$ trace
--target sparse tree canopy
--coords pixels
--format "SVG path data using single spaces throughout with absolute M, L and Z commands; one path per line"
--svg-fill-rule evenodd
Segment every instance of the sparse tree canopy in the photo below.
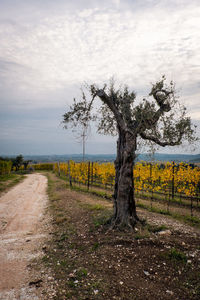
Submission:
M 24 159 L 22 155 L 18 155 L 17 157 L 13 159 L 13 167 L 17 168 L 16 169 L 17 172 L 23 163 Z
M 129 226 L 132 228 L 138 220 L 136 212 L 134 197 L 133 170 L 134 161 L 135 161 L 138 139 L 142 139 L 163 147 L 179 145 L 185 140 L 191 143 L 195 140 L 194 128 L 192 126 L 190 118 L 186 115 L 186 109 L 177 99 L 173 82 L 167 85 L 164 75 L 161 80 L 153 84 L 148 99 L 143 99 L 141 103 L 136 106 L 135 101 L 136 95 L 134 91 L 130 92 L 127 86 L 119 89 L 115 89 L 113 81 L 107 86 L 106 84 L 102 89 L 95 85 L 91 85 L 87 87 L 92 98 L 87 99 L 84 92 L 82 92 L 82 100 L 77 102 L 74 98 L 74 102 L 69 111 L 64 114 L 63 119 L 65 129 L 70 122 L 74 126 L 87 124 L 90 121 L 97 120 L 98 133 L 118 135 L 117 148 L 117 156 L 115 162 L 116 177 L 115 175 L 114 206 L 113 226 Z M 95 97 L 99 97 L 102 103 L 97 112 L 93 109 Z
M 24 162 L 23 160 L 24 170 L 27 170 L 27 168 L 29 164 L 31 161 L 32 160 L 25 160 Z

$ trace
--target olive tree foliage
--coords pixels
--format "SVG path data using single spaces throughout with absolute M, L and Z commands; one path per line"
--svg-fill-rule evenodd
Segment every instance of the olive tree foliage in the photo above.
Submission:
M 86 94 L 82 91 L 82 99 L 78 101 L 75 98 L 70 110 L 63 115 L 63 122 L 66 129 L 70 123 L 74 127 L 78 125 L 85 126 L 91 121 L 96 121 L 97 127 L 97 131 L 102 134 L 118 135 L 117 146 L 117 153 L 115 163 L 115 171 L 116 171 L 114 192 L 113 196 L 114 204 L 114 214 L 112 220 L 113 226 L 128 226 L 132 228 L 138 220 L 135 204 L 134 195 L 134 187 L 133 168 L 138 144 L 141 139 L 147 142 L 155 144 L 163 147 L 181 145 L 182 142 L 186 140 L 191 143 L 195 140 L 195 129 L 192 125 L 190 119 L 187 115 L 186 108 L 181 104 L 176 96 L 174 83 L 166 84 L 166 78 L 163 76 L 160 81 L 153 84 L 148 97 L 144 99 L 138 104 L 136 104 L 136 94 L 126 86 L 116 89 L 113 81 L 100 88 L 95 84 L 86 86 L 90 96 L 86 98 Z M 94 101 L 97 97 L 101 100 L 101 106 L 95 110 Z
M 18 171 L 22 165 L 24 160 L 23 156 L 21 154 L 17 156 L 17 157 L 12 160 L 12 164 L 13 162 L 12 168 L 15 167 L 16 169 L 16 171 Z

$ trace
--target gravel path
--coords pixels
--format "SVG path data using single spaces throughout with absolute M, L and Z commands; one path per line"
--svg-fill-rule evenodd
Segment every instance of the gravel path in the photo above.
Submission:
M 40 174 L 31 174 L 22 182 L 3 195 L 0 199 L 0 299 L 6 300 L 8 299 L 12 300 L 19 299 L 21 300 L 28 299 L 34 300 L 39 299 L 35 291 L 35 287 L 29 286 L 30 278 L 30 274 L 28 266 L 33 259 L 41 255 L 40 248 L 40 243 L 44 240 L 45 236 L 43 229 L 45 208 L 47 203 L 47 194 L 46 196 L 47 181 L 46 177 Z

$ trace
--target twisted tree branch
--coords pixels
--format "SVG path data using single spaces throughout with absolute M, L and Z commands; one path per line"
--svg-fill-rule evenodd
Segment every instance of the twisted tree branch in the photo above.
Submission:
M 173 146 L 180 145 L 181 143 L 182 138 L 184 133 L 182 132 L 180 132 L 178 137 L 176 141 L 165 141 L 165 142 L 160 140 L 155 136 L 149 135 L 143 132 L 141 133 L 140 134 L 140 135 L 142 139 L 151 141 L 159 145 L 160 146 L 164 147 L 169 146 Z
M 119 111 L 115 105 L 113 99 L 106 94 L 104 90 L 101 89 L 96 91 L 96 95 L 105 103 L 107 104 L 110 109 L 113 113 L 120 128 L 125 130 L 125 123 L 122 116 L 121 115 Z

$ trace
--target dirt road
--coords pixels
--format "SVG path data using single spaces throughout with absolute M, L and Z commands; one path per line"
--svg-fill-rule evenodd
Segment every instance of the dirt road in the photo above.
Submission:
M 35 300 L 39 298 L 36 293 L 35 286 L 29 284 L 31 280 L 28 266 L 33 259 L 41 255 L 41 244 L 45 237 L 44 228 L 44 214 L 47 201 L 46 189 L 47 187 L 47 181 L 46 177 L 40 174 L 29 174 L 25 180 L 13 188 L 0 198 L 0 299 L 6 300 L 8 299 L 13 300 L 18 299 L 22 300 L 27 299 Z

